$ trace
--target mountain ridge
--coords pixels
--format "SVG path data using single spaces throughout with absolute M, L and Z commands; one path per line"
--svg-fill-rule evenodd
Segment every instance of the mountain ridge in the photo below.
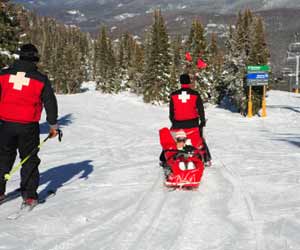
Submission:
M 186 1 L 180 0 L 66 0 L 62 1 L 56 0 L 33 0 L 29 1 L 25 0 L 15 0 L 14 3 L 20 3 L 31 9 L 35 9 L 39 12 L 50 11 L 56 11 L 58 14 L 69 10 L 70 9 L 79 9 L 90 18 L 95 17 L 95 14 L 101 15 L 107 19 L 109 19 L 121 13 L 146 13 L 156 8 L 160 8 L 164 11 L 189 10 L 193 10 L 203 12 L 211 12 L 223 14 L 235 13 L 240 10 L 245 8 L 249 8 L 256 11 L 278 8 L 300 8 L 300 2 L 295 0 L 184 0 Z
M 166 21 L 169 33 L 172 35 L 178 33 L 187 35 L 191 26 L 192 20 L 196 18 L 200 20 L 206 28 L 211 24 L 216 25 L 216 29 L 212 28 L 211 32 L 216 32 L 221 39 L 226 33 L 226 26 L 235 24 L 237 15 L 239 9 L 248 7 L 264 18 L 267 35 L 267 39 L 271 52 L 271 60 L 274 67 L 279 72 L 284 65 L 286 53 L 289 43 L 293 41 L 294 34 L 300 30 L 300 23 L 294 21 L 300 16 L 300 1 L 288 0 L 256 0 L 252 1 L 246 0 L 231 0 L 217 1 L 199 0 L 201 1 L 189 0 L 185 1 L 179 0 L 173 0 L 170 6 L 170 0 L 93 0 L 66 0 L 62 3 L 58 0 L 34 0 L 30 1 L 20 0 L 13 1 L 24 4 L 27 8 L 36 10 L 40 15 L 51 16 L 68 24 L 77 25 L 84 31 L 90 32 L 94 36 L 98 31 L 100 26 L 104 25 L 108 27 L 112 37 L 116 38 L 125 32 L 129 32 L 134 35 L 143 36 L 145 30 L 152 24 L 152 17 L 151 10 L 159 3 Z M 222 5 L 227 7 L 224 9 L 220 8 Z M 221 26 L 221 30 L 217 29 Z

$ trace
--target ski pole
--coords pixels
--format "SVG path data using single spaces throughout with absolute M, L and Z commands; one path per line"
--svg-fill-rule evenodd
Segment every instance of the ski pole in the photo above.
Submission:
M 206 141 L 204 134 L 204 128 L 203 126 L 202 130 L 204 147 L 207 155 L 207 160 L 210 161 L 212 160 L 212 158 L 208 147 Z
M 37 148 L 36 148 L 26 157 L 18 164 L 12 168 L 12 169 L 9 173 L 4 175 L 4 179 L 7 181 L 10 180 L 13 174 L 18 171 L 23 164 L 29 160 L 32 155 L 40 149 L 43 145 L 50 137 L 50 135 L 48 135 L 38 146 Z

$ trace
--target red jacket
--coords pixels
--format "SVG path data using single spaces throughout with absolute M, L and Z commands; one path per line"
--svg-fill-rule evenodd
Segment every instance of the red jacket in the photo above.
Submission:
M 28 123 L 37 122 L 40 120 L 44 103 L 46 110 L 48 122 L 52 125 L 57 124 L 57 103 L 49 81 L 47 77 L 38 72 L 34 63 L 23 61 L 16 61 L 14 65 L 10 68 L 0 72 L 0 120 L 11 122 L 24 123 L 24 124 Z
M 204 126 L 205 122 L 205 114 L 202 100 L 198 92 L 188 87 L 190 85 L 182 85 L 182 88 L 176 91 L 171 94 L 170 107 L 170 119 L 172 123 L 172 128 L 191 128 L 199 126 L 199 118 Z

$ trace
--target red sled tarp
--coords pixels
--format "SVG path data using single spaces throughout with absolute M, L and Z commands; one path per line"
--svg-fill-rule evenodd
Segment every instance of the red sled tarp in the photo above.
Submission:
M 203 141 L 201 137 L 200 138 L 199 128 L 181 129 L 172 129 L 164 128 L 159 131 L 160 139 L 160 143 L 164 151 L 165 157 L 167 161 L 166 164 L 171 169 L 170 173 L 166 177 L 165 185 L 168 187 L 196 188 L 199 186 L 203 173 L 204 169 L 204 165 L 202 159 L 203 152 L 202 151 L 203 145 Z M 186 144 L 193 146 L 193 151 L 185 152 L 181 150 L 177 150 L 176 143 L 172 134 L 174 134 L 180 130 L 184 130 L 187 136 Z

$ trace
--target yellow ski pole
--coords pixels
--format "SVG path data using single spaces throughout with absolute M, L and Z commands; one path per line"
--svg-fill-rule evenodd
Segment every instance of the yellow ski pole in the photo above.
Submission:
M 24 163 L 27 162 L 28 159 L 41 148 L 44 143 L 50 138 L 50 135 L 48 135 L 38 146 L 37 148 L 36 148 L 26 157 L 18 164 L 12 168 L 12 169 L 9 173 L 4 175 L 4 179 L 7 181 L 9 181 L 14 173 L 17 172 Z

